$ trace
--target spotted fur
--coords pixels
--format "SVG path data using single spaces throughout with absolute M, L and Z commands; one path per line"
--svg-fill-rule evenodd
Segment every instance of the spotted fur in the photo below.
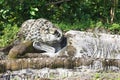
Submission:
M 36 20 L 35 19 L 31 19 L 26 21 L 22 24 L 21 28 L 18 34 L 18 37 L 23 39 L 26 40 L 30 40 L 34 42 L 36 42 L 34 41 L 48 43 L 55 42 L 60 41 L 60 40 L 62 37 L 62 32 L 59 28 L 54 25 L 49 21 L 45 19 L 41 18 Z

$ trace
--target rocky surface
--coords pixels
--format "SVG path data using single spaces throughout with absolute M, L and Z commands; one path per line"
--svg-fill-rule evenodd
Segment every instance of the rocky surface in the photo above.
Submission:
M 58 78 L 63 78 L 62 80 L 72 79 L 73 80 L 96 80 L 96 79 L 101 80 L 108 80 L 116 78 L 116 80 L 119 80 L 119 77 L 118 77 L 120 70 L 120 37 L 119 35 L 115 35 L 100 33 L 94 33 L 88 32 L 74 31 L 72 30 L 65 33 L 65 37 L 67 38 L 67 45 L 59 51 L 56 53 L 40 53 L 40 55 L 36 54 L 32 53 L 34 55 L 27 54 L 27 52 L 25 56 L 32 58 L 32 57 L 37 58 L 41 57 L 42 54 L 43 55 L 46 55 L 47 57 L 46 59 L 36 64 L 33 64 L 34 67 L 34 65 L 36 66 L 40 64 L 41 65 L 47 64 L 44 62 L 50 61 L 48 62 L 52 61 L 56 63 L 63 59 L 59 59 L 60 57 L 65 59 L 69 58 L 69 60 L 65 61 L 67 62 L 63 61 L 64 65 L 62 64 L 56 66 L 56 67 L 62 65 L 62 68 L 65 68 L 66 65 L 68 69 L 69 66 L 75 67 L 72 69 L 78 69 L 78 72 L 75 71 L 71 72 L 70 73 L 71 74 L 76 73 L 78 74 L 76 77 L 76 74 L 73 76 L 67 76 L 67 78 L 64 76 Z M 55 71 L 55 75 L 58 74 L 60 77 L 60 74 L 57 70 L 59 69 L 55 69 L 54 68 L 53 73 Z M 97 72 L 103 73 L 104 72 L 109 72 L 104 74 L 106 75 L 104 77 L 103 74 L 96 74 Z M 34 70 L 26 69 L 34 72 L 32 73 L 35 74 L 36 74 Z M 56 57 L 58 59 L 54 60 L 53 60 L 54 58 L 52 57 Z M 42 69 L 40 69 L 40 72 L 38 69 L 39 75 Z M 66 72 L 72 71 L 69 69 L 68 71 L 64 70 Z M 50 79 L 52 78 L 50 77 L 46 77 Z M 111 78 L 110 78 L 111 76 L 110 75 L 114 76 Z M 5 66 L 1 65 L 0 66 L 4 67 Z M 68 75 L 69 73 L 68 73 L 64 73 Z M 44 73 L 46 70 L 43 70 Z M 115 75 L 114 72 L 117 72 Z M 30 73 L 29 71 L 27 75 Z M 87 79 L 85 78 L 87 75 Z M 47 70 L 50 71 L 48 68 Z M 26 58 L 25 62 L 27 60 Z M 27 72 L 26 70 L 25 74 Z M 15 73 L 13 72 L 12 72 L 13 74 Z M 46 67 L 49 65 L 45 66 Z M 47 74 L 49 73 L 48 71 Z M 3 55 L 2 53 L 1 55 Z M 6 61 L 8 61 L 7 59 Z M 27 66 L 26 68 L 28 68 Z M 61 69 L 60 71 L 62 71 Z M 46 78 L 45 76 L 44 78 Z M 48 58 L 48 61 L 47 59 Z M 50 58 L 52 59 L 49 59 Z M 79 59 L 76 59 L 77 58 Z M 34 63 L 34 60 L 33 61 Z M 71 65 L 72 64 L 74 65 Z M 94 78 L 95 76 L 95 79 Z
M 76 58 L 72 59 L 74 58 L 64 57 L 53 57 L 43 56 L 40 58 L 26 58 L 18 59 L 0 60 L 0 73 L 4 72 L 8 70 L 14 71 L 17 70 L 25 69 L 29 68 L 36 69 L 41 69 L 45 67 L 50 68 L 64 68 L 71 69 L 78 68 L 78 69 L 82 67 L 83 66 L 85 66 L 86 69 L 90 69 L 95 71 L 98 72 L 103 72 L 103 71 L 107 72 L 111 71 L 112 72 L 120 72 L 120 60 L 113 60 L 109 59 L 111 60 L 107 59 L 107 60 L 102 59 L 98 59 L 94 60 L 87 58 L 83 59 L 85 58 Z
M 112 35 L 110 34 L 98 33 L 84 32 L 71 30 L 71 31 L 66 32 L 65 35 L 67 38 L 67 47 L 66 52 L 68 56 L 81 57 L 86 57 L 97 58 L 112 59 L 120 59 L 120 36 L 118 35 Z M 65 54 L 64 52 L 63 54 Z
M 8 80 L 120 80 L 120 75 L 119 75 L 120 73 L 109 73 L 111 72 L 107 73 L 98 73 L 93 71 L 95 70 L 85 69 L 86 68 L 82 69 L 66 69 L 60 68 L 54 69 L 45 68 L 41 69 L 33 69 L 35 70 L 31 69 L 23 69 L 19 71 L 15 71 L 11 72 L 12 71 L 7 71 L 7 73 L 1 74 L 0 79 L 1 80 L 3 79 Z

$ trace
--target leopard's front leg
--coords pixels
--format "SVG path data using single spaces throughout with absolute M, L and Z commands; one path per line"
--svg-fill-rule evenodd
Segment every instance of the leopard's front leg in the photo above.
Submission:
M 44 43 L 40 42 L 33 42 L 33 47 L 38 50 L 42 50 L 46 52 L 45 53 L 41 53 L 41 54 L 51 56 L 49 57 L 53 57 L 57 55 L 55 52 L 55 48 Z

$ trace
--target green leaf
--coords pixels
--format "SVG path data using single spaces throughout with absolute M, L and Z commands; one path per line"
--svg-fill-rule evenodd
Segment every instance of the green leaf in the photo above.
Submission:
M 34 8 L 34 11 L 38 11 L 38 8 Z
M 30 14 L 33 16 L 35 16 L 35 11 L 30 11 Z
M 0 4 L 2 4 L 4 1 L 5 0 L 0 0 Z
M 34 11 L 39 11 L 38 8 L 35 8 L 31 7 L 31 10 Z

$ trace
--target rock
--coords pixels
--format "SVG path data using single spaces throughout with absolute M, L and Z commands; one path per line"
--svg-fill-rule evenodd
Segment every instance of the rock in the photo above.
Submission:
M 77 31 L 71 30 L 67 32 L 66 31 L 65 35 L 67 38 L 67 45 L 65 50 L 64 51 L 65 53 L 64 54 L 68 53 L 67 54 L 67 55 L 77 57 L 88 57 L 97 58 L 112 59 L 120 59 L 120 52 L 119 54 L 120 48 L 120 36 L 118 35 L 113 35 L 101 33 L 95 33 L 87 32 Z
M 104 80 L 102 79 L 107 80 L 119 80 L 120 76 L 120 74 L 118 73 L 110 73 L 112 72 L 108 73 L 103 72 L 105 73 L 88 72 L 75 71 L 77 70 L 73 69 L 74 70 L 62 68 L 52 69 L 48 68 L 36 69 L 32 69 L 28 68 L 30 69 L 24 69 L 16 71 L 11 71 L 13 72 L 7 71 L 7 73 L 1 74 L 0 75 L 0 80 Z M 11 79 L 6 79 L 9 75 L 10 76 L 9 78 Z
M 88 67 L 94 69 L 94 70 L 99 71 L 104 69 L 105 70 L 111 70 L 109 69 L 115 70 L 119 70 L 120 66 L 119 64 L 120 64 L 119 62 L 120 58 L 120 36 L 118 35 L 114 35 L 102 33 L 96 33 L 86 32 L 70 30 L 71 31 L 69 31 L 65 33 L 65 37 L 67 38 L 67 43 L 66 47 L 62 49 L 59 53 L 59 56 L 62 56 L 71 57 L 72 59 L 77 58 L 81 58 L 80 63 L 80 64 L 84 66 L 88 66 Z M 79 63 L 80 62 L 76 63 L 79 64 Z

